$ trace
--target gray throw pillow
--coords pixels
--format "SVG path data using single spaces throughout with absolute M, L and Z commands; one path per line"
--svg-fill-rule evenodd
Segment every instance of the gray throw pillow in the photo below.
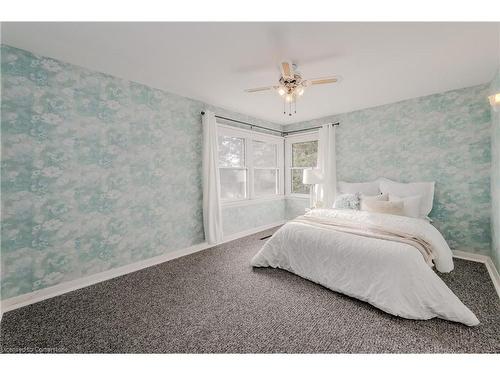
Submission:
M 341 194 L 337 196 L 334 202 L 333 207 L 333 208 L 342 209 L 350 209 L 359 210 L 360 208 L 360 196 L 359 192 L 354 194 Z

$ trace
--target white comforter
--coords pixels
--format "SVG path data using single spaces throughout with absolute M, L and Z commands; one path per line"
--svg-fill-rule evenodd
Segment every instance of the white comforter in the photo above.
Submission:
M 356 235 L 317 227 L 303 223 L 289 222 L 277 231 L 266 243 L 251 261 L 252 266 L 282 268 L 333 290 L 367 302 L 388 313 L 410 319 L 430 319 L 436 317 L 474 326 L 479 324 L 479 320 L 458 298 L 426 263 L 420 252 L 414 247 L 408 244 Z M 431 244 L 437 256 L 434 262 L 437 269 L 442 272 L 450 272 L 453 268 L 452 253 L 444 239 L 437 229 L 424 220 L 393 215 L 369 213 L 364 211 L 325 209 L 315 209 L 306 215 L 325 217 L 333 217 L 354 222 L 373 224 L 419 236 Z

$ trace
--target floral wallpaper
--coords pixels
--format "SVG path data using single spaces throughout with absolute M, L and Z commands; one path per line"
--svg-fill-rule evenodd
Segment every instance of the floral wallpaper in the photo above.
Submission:
M 1 48 L 2 90 L 1 116 L 2 154 L 1 170 L 2 214 L 1 227 L 2 299 L 8 298 L 148 258 L 203 242 L 201 170 L 201 109 L 213 109 L 219 114 L 279 129 L 277 125 L 210 106 L 200 102 L 40 56 L 2 44 Z M 243 230 L 260 221 L 252 216 L 262 217 L 258 210 L 252 210 L 242 216 L 237 228 L 229 223 L 229 230 Z M 232 210 L 223 217 L 232 218 L 236 213 Z
M 285 217 L 285 200 L 271 200 L 273 201 L 264 202 L 242 206 L 228 207 L 223 208 L 222 214 L 223 218 L 223 225 L 224 235 L 229 235 L 244 231 L 253 228 L 261 227 L 267 225 L 273 224 L 284 221 Z
M 290 125 L 286 129 L 297 129 L 324 124 L 331 121 L 341 121 L 337 131 L 337 179 L 353 182 L 369 181 L 381 176 L 404 182 L 417 181 L 436 181 L 434 206 L 430 216 L 434 220 L 434 224 L 443 234 L 452 248 L 489 255 L 491 247 L 491 233 L 490 224 L 491 210 L 490 187 L 491 161 L 491 119 L 488 101 L 488 86 L 486 84 L 391 104 Z M 286 205 L 297 210 L 302 202 Z
M 306 212 L 306 208 L 309 208 L 310 204 L 309 198 L 305 198 L 287 197 L 285 204 L 285 216 L 286 220 L 290 220 L 300 215 L 304 215 Z
M 497 270 L 500 270 L 500 108 L 496 112 L 491 108 L 492 124 L 492 158 L 491 181 L 492 214 L 492 258 L 496 266 Z M 500 93 L 500 67 L 495 77 L 490 86 L 490 90 L 489 95 L 493 94 Z

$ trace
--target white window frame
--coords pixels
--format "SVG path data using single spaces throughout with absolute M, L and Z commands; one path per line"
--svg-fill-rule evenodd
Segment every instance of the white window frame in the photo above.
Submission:
M 314 131 L 312 132 L 303 133 L 295 135 L 290 135 L 285 137 L 285 196 L 291 197 L 309 199 L 310 195 L 309 194 L 291 193 L 291 187 L 292 179 L 291 181 L 292 158 L 292 144 L 310 141 L 318 141 L 318 148 L 319 146 L 319 131 Z M 318 166 L 318 160 L 316 164 Z
M 247 197 L 243 199 L 221 200 L 221 206 L 232 206 L 251 203 L 255 203 L 273 200 L 279 200 L 284 198 L 284 138 L 279 136 L 272 135 L 234 127 L 218 123 L 218 136 L 223 136 L 240 138 L 244 138 L 244 154 L 245 164 L 244 168 L 247 172 L 246 187 Z M 277 151 L 277 162 L 276 167 L 278 170 L 278 194 L 256 197 L 254 190 L 254 172 L 252 156 L 253 154 L 253 140 L 258 141 L 275 144 Z

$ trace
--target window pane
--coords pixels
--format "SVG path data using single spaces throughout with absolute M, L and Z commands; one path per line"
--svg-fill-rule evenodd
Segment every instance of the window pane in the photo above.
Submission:
M 254 190 L 255 196 L 273 195 L 277 194 L 277 169 L 254 169 Z
M 256 167 L 277 167 L 276 162 L 277 164 L 277 145 L 260 141 L 256 141 L 254 140 L 252 144 L 253 146 L 253 165 Z
M 227 200 L 240 199 L 246 199 L 246 169 L 229 169 L 219 168 L 220 174 L 221 195 L 221 199 Z
M 219 167 L 245 167 L 245 163 L 244 156 L 245 152 L 244 139 L 235 137 L 219 136 Z
M 292 167 L 316 167 L 317 161 L 318 141 L 308 141 L 306 142 L 292 143 Z
M 309 185 L 305 185 L 302 183 L 303 173 L 303 169 L 292 169 L 291 172 L 292 182 L 291 191 L 292 193 L 301 194 L 309 194 Z

